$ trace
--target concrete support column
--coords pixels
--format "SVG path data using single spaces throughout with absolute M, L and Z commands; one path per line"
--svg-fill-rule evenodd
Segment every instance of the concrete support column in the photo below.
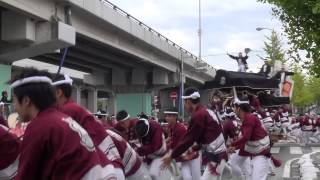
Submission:
M 72 90 L 72 98 L 76 103 L 80 105 L 81 103 L 81 88 L 78 86 L 74 86 Z
M 108 111 L 109 115 L 112 115 L 113 113 L 115 116 L 118 110 L 116 108 L 116 97 L 115 95 L 111 95 L 108 100 Z
M 93 113 L 97 112 L 97 92 L 99 92 L 95 89 L 90 89 L 88 93 L 88 109 Z
M 153 69 L 153 84 L 156 85 L 168 85 L 169 81 L 169 77 L 167 72 L 165 70 L 159 69 Z

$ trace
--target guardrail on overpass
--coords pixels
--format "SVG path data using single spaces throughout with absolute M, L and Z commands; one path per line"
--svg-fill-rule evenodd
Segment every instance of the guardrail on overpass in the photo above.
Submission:
M 209 65 L 201 59 L 193 54 L 187 50 L 183 48 L 177 44 L 160 33 L 147 25 L 131 15 L 122 9 L 118 7 L 112 3 L 106 0 L 99 0 L 102 2 L 106 5 L 109 6 L 116 11 L 126 17 L 130 19 L 134 22 L 138 24 L 147 30 L 151 32 L 174 47 L 183 52 L 187 55 L 196 60 L 202 63 L 206 63 L 208 68 L 214 69 L 213 67 Z

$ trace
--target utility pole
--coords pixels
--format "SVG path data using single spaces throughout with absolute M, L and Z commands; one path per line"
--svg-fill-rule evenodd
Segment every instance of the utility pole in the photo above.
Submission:
M 202 57 L 202 45 L 201 47 L 202 43 L 202 29 L 201 14 L 201 0 L 199 0 L 199 27 L 198 31 L 199 41 L 199 61 L 201 61 Z
M 180 97 L 179 95 L 180 103 L 180 114 L 183 121 L 184 119 L 184 100 L 182 98 L 184 91 L 184 62 L 183 53 L 184 52 L 180 51 L 181 57 L 180 56 L 181 60 L 180 75 Z

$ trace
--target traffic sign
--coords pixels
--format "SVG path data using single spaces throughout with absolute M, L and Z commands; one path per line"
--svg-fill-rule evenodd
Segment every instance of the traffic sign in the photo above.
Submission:
M 172 100 L 176 100 L 178 96 L 176 92 L 174 91 L 170 93 L 170 97 Z

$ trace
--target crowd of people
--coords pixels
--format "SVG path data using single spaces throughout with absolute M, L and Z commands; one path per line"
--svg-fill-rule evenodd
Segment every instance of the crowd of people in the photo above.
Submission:
M 172 177 L 181 177 L 185 180 L 201 180 L 221 179 L 223 172 L 234 179 L 242 179 L 263 180 L 282 163 L 271 155 L 270 150 L 272 145 L 271 136 L 275 134 L 284 138 L 293 137 L 298 141 L 309 142 L 312 136 L 319 133 L 320 120 L 315 121 L 315 116 L 294 117 L 286 106 L 275 109 L 262 109 L 256 97 L 240 98 L 236 96 L 225 98 L 218 95 L 213 96 L 210 107 L 201 106 L 199 90 L 192 88 L 186 89 L 183 96 L 185 109 L 192 115 L 190 121 L 181 121 L 175 108 L 168 109 L 163 112 L 167 124 L 163 125 L 145 114 L 141 114 L 137 117 L 133 117 L 125 110 L 120 110 L 115 116 L 109 117 L 103 110 L 93 114 L 73 101 L 71 97 L 73 80 L 67 75 L 57 75 L 53 77 L 48 72 L 31 69 L 25 69 L 22 73 L 11 80 L 10 85 L 12 89 L 13 105 L 19 116 L 20 121 L 25 125 L 21 133 L 7 127 L 5 117 L 0 123 L 0 179 L 32 180 L 45 179 L 68 180 L 72 179 L 95 180 L 152 180 L 164 179 L 163 172 L 168 171 Z

